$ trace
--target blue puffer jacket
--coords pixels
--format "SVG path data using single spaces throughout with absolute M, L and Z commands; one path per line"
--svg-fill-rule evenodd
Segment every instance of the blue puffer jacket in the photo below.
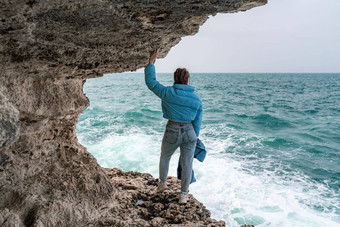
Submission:
M 145 82 L 148 88 L 162 100 L 162 107 L 163 117 L 172 121 L 186 123 L 192 122 L 197 136 L 198 138 L 201 125 L 202 115 L 202 103 L 198 95 L 194 92 L 195 88 L 193 86 L 181 84 L 174 84 L 173 86 L 169 86 L 165 87 L 156 80 L 155 68 L 153 64 L 148 64 L 145 70 Z

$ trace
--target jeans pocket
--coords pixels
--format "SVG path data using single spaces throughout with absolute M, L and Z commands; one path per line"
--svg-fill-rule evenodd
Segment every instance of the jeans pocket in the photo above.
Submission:
M 187 134 L 188 142 L 192 142 L 197 141 L 197 137 L 195 132 L 194 129 L 191 129 L 187 131 Z
M 165 139 L 167 143 L 171 144 L 175 144 L 177 142 L 178 136 L 178 131 L 174 131 L 172 130 L 166 129 L 165 135 Z

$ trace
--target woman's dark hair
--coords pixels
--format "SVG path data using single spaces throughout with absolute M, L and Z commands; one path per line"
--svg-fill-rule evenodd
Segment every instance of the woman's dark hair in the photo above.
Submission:
M 174 73 L 174 83 L 177 84 L 188 84 L 189 78 L 190 76 L 188 71 L 184 68 L 177 68 L 175 72 Z

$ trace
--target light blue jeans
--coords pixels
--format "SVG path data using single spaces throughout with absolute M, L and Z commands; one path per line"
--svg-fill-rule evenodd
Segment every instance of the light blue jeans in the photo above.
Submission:
M 177 148 L 180 147 L 180 151 L 181 157 L 180 161 L 182 169 L 181 176 L 181 192 L 187 192 L 189 188 L 190 183 L 192 174 L 192 166 L 194 155 L 196 145 L 197 137 L 192 124 L 179 125 L 171 124 L 167 124 L 166 127 L 162 142 L 161 150 L 161 154 L 159 166 L 159 177 L 161 182 L 165 182 L 167 178 L 168 174 L 169 164 L 171 157 Z

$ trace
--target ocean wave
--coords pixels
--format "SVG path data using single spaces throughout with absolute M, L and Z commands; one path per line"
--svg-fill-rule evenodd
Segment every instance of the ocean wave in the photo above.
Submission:
M 258 114 L 260 115 L 251 116 L 250 118 L 254 120 L 255 120 L 254 123 L 268 127 L 275 128 L 289 127 L 293 127 L 290 122 L 287 121 L 281 118 L 279 118 L 269 114 Z
M 298 147 L 298 145 L 297 143 L 293 141 L 288 139 L 275 137 L 276 138 L 268 138 L 262 142 L 264 144 L 274 148 L 279 148 L 283 146 L 296 147 Z

